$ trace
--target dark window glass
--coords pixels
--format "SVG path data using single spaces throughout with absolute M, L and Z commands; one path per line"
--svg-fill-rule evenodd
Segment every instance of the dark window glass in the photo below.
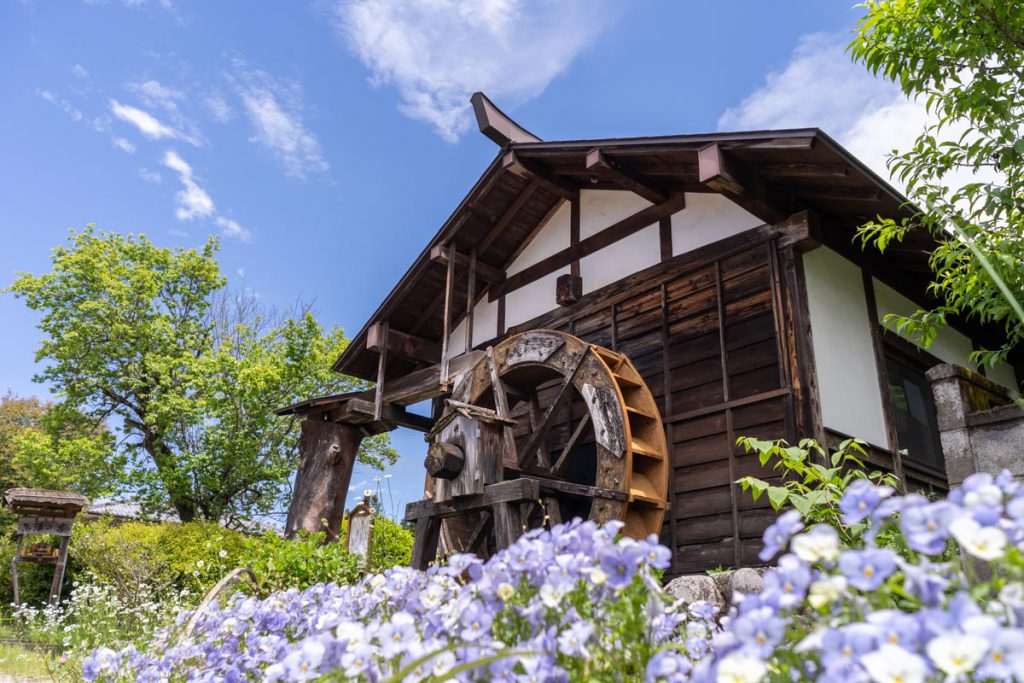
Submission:
M 905 459 L 944 471 L 944 465 L 936 422 L 935 410 L 929 382 L 922 371 L 890 355 L 886 360 L 890 394 L 899 448 L 905 452 Z

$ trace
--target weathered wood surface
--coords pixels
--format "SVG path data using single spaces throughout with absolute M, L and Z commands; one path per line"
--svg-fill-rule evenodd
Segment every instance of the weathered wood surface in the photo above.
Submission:
M 54 517 L 20 517 L 18 521 L 18 534 L 42 534 L 62 536 L 71 536 L 74 518 Z
M 286 523 L 285 532 L 287 537 L 294 537 L 298 531 L 316 532 L 325 531 L 329 540 L 338 540 L 347 493 L 355 460 L 363 434 L 358 426 L 308 419 L 302 422 L 299 444 L 300 461 Z

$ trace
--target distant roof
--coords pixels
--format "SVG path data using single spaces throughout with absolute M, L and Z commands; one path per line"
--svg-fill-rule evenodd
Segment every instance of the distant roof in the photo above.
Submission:
M 792 213 L 809 208 L 821 214 L 824 232 L 840 233 L 848 246 L 856 228 L 878 215 L 897 218 L 913 215 L 905 197 L 819 129 L 802 129 L 563 141 L 513 142 L 506 144 L 332 367 L 337 371 L 368 380 L 376 380 L 377 353 L 367 349 L 367 329 L 374 323 L 388 321 L 391 329 L 430 340 L 441 338 L 446 265 L 432 260 L 432 248 L 450 244 L 463 255 L 475 248 L 478 265 L 503 271 L 514 260 L 561 201 L 559 186 L 589 189 L 623 189 L 588 167 L 588 154 L 597 148 L 607 161 L 657 193 L 716 192 L 699 179 L 699 151 L 715 143 L 724 155 L 751 174 L 775 203 Z M 884 257 L 887 265 L 916 282 L 923 293 L 929 281 L 928 255 L 937 243 L 925 230 L 908 233 L 903 242 L 889 246 Z M 401 376 L 426 364 L 397 356 L 389 359 L 386 380 Z M 464 312 L 466 291 L 462 286 L 454 292 L 452 310 Z M 510 151 L 518 168 L 509 165 Z M 520 173 L 521 167 L 528 167 L 533 173 Z M 539 175 L 553 182 L 538 182 Z M 456 314 L 453 326 L 462 318 Z

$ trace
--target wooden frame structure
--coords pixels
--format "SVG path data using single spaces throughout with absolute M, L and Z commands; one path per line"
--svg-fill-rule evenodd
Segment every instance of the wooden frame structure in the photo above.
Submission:
M 18 515 L 18 547 L 12 562 L 12 575 L 14 602 L 20 605 L 20 592 L 18 564 L 24 562 L 55 565 L 49 598 L 50 606 L 59 603 L 68 554 L 69 545 L 74 519 L 78 513 L 89 505 L 89 499 L 77 493 L 44 489 L 15 488 L 4 492 L 4 499 L 11 513 Z M 25 548 L 25 537 L 35 535 L 57 536 L 60 540 L 59 546 L 55 549 L 48 543 L 31 544 Z
M 403 425 L 426 432 L 433 422 L 406 409 L 415 402 L 447 396 L 460 375 L 476 365 L 485 349 L 516 333 L 544 328 L 563 331 L 628 357 L 656 395 L 670 449 L 669 508 L 661 540 L 675 550 L 672 573 L 758 563 L 761 533 L 775 516 L 770 509 L 743 496 L 733 482 L 742 475 L 775 476 L 735 445 L 737 436 L 796 439 L 807 436 L 832 444 L 844 436 L 844 426 L 835 421 L 835 381 L 821 293 L 830 287 L 851 300 L 861 324 L 852 332 L 876 373 L 865 373 L 864 411 L 885 420 L 871 444 L 872 463 L 898 472 L 909 486 L 943 487 L 943 478 L 901 458 L 888 393 L 881 319 L 896 295 L 918 306 L 931 306 L 929 256 L 938 243 L 925 230 L 914 230 L 883 253 L 863 249 L 854 239 L 857 228 L 872 217 L 913 218 L 908 201 L 819 129 L 808 129 L 598 140 L 543 141 L 514 122 L 481 95 L 472 100 L 482 132 L 501 146 L 496 157 L 334 365 L 335 370 L 376 383 L 376 391 L 311 400 L 281 411 L 370 433 Z M 951 327 L 973 346 L 1000 344 L 1001 331 L 956 318 Z M 826 252 L 857 274 L 851 282 L 833 286 L 818 257 Z M 571 438 L 570 421 L 552 430 L 552 448 Z M 1019 355 L 1009 358 L 1008 377 L 1024 378 L 1024 361 Z

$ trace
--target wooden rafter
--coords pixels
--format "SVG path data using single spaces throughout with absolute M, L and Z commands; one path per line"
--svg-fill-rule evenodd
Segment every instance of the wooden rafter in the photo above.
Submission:
M 526 178 L 537 181 L 546 189 L 566 200 L 575 198 L 578 194 L 579 188 L 556 178 L 542 169 L 532 161 L 521 158 L 514 150 L 507 151 L 502 160 L 502 166 L 505 170 Z
M 494 222 L 491 228 L 477 246 L 478 253 L 482 254 L 506 228 L 540 185 L 538 180 L 533 179 L 527 185 L 519 194 L 510 206 Z
M 658 204 L 664 201 L 666 197 L 663 193 L 650 187 L 647 183 L 637 178 L 635 173 L 628 172 L 623 166 L 611 158 L 598 147 L 588 152 L 586 159 L 586 170 L 598 177 L 613 183 L 624 189 L 632 192 L 654 204 Z
M 386 343 L 387 351 L 401 357 L 429 363 L 438 363 L 441 356 L 441 349 L 438 343 L 407 333 L 389 327 L 386 322 L 372 324 L 367 329 L 366 345 L 368 350 L 382 353 Z
M 480 278 L 490 283 L 497 283 L 502 282 L 505 278 L 505 274 L 503 270 L 477 260 L 476 265 L 476 271 Z M 449 247 L 438 245 L 433 248 L 430 253 L 431 260 L 438 263 L 448 264 L 449 254 L 454 251 Z M 471 259 L 469 255 L 455 252 L 455 264 L 461 267 L 469 267 Z
M 768 223 L 773 223 L 783 220 L 788 214 L 766 192 L 764 186 L 745 168 L 735 160 L 726 156 L 719 144 L 713 143 L 698 150 L 699 181 L 709 188 L 725 196 L 752 214 Z

